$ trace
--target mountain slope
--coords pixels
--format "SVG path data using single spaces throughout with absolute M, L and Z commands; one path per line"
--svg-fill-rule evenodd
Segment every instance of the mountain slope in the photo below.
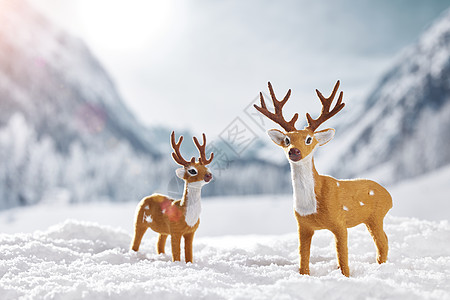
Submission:
M 321 157 L 329 167 L 329 172 L 339 177 L 349 177 L 365 175 L 378 178 L 385 183 L 398 181 L 425 173 L 450 163 L 450 131 L 450 71 L 450 11 L 447 11 L 421 36 L 417 43 L 406 50 L 392 67 L 383 77 L 363 104 L 353 106 L 353 112 L 345 114 L 342 119 L 347 119 L 347 125 L 339 128 L 338 136 L 333 147 L 333 157 Z M 346 110 L 351 109 L 349 104 Z
M 123 104 L 109 76 L 81 41 L 59 30 L 37 13 L 24 0 L 14 1 L 2 0 L 0 14 L 0 100 L 0 122 L 4 125 L 15 112 L 23 115 L 31 127 L 35 128 L 39 136 L 50 135 L 60 151 L 69 151 L 68 147 L 75 141 L 88 146 L 110 139 L 127 141 L 134 149 L 150 155 L 156 154 L 149 142 L 141 132 L 143 128 Z
M 175 197 L 180 197 L 183 191 L 174 171 L 178 166 L 171 160 L 169 140 L 170 130 L 164 127 L 146 128 L 136 120 L 124 104 L 112 80 L 96 58 L 92 55 L 83 42 L 61 30 L 32 8 L 26 0 L 0 0 L 0 162 L 0 209 L 21 205 L 26 205 L 61 197 L 67 202 L 106 201 L 138 201 L 141 197 L 154 192 L 168 193 Z M 225 168 L 218 167 L 220 155 L 216 149 L 216 158 L 211 167 L 216 179 L 204 189 L 204 195 L 256 193 L 285 191 L 284 187 L 289 183 L 289 174 L 276 165 L 258 160 L 236 161 Z M 182 147 L 186 155 L 198 155 L 188 132 L 176 132 L 186 137 Z M 263 170 L 272 175 L 256 182 L 253 175 Z M 156 115 L 158 111 L 148 111 L 148 116 Z
M 81 41 L 60 30 L 38 13 L 24 0 L 0 0 L 0 157 L 2 164 L 0 171 L 0 208 L 36 203 L 55 194 L 65 193 L 69 202 L 89 201 L 106 199 L 120 201 L 142 196 L 147 188 L 157 188 L 157 176 L 148 176 L 151 167 L 158 169 L 159 153 L 153 146 L 151 137 L 124 105 L 113 83 L 106 72 Z M 164 170 L 158 170 L 162 178 L 170 177 Z M 150 184 L 147 177 L 154 179 Z

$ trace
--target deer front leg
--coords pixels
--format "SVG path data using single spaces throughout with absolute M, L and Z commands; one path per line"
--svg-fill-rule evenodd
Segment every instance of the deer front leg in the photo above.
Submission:
M 311 242 L 314 232 L 315 231 L 308 228 L 304 228 L 300 226 L 299 227 L 299 245 L 300 265 L 299 272 L 303 275 L 309 275 L 310 273 L 309 267 L 310 253 Z
M 337 228 L 332 230 L 333 234 L 335 235 L 336 247 L 337 255 L 339 266 L 341 270 L 341 273 L 347 277 L 349 277 L 350 274 L 348 264 L 348 248 L 347 233 L 347 229 L 344 227 L 339 227 Z
M 131 247 L 132 250 L 137 251 L 138 251 L 141 243 L 141 241 L 147 229 L 147 227 L 146 226 L 142 226 L 138 224 L 135 227 L 135 231 L 134 236 Z
M 181 235 L 177 235 L 173 234 L 171 236 L 172 255 L 172 260 L 175 261 L 180 261 L 180 251 Z
M 185 244 L 185 259 L 186 263 L 189 262 L 191 262 L 192 264 L 193 258 L 193 245 L 194 233 L 184 234 Z
M 158 254 L 165 253 L 165 246 L 168 235 L 163 234 L 159 234 L 158 240 L 157 243 L 157 252 Z

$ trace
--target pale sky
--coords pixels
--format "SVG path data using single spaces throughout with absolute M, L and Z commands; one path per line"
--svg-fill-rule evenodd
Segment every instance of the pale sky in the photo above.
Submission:
M 321 0 L 279 1 L 228 1 L 76 0 L 29 0 L 43 10 L 56 23 L 83 39 L 110 73 L 126 103 L 141 121 L 148 125 L 162 125 L 175 129 L 188 129 L 216 136 L 237 117 L 242 117 L 245 109 L 261 91 L 267 92 L 267 81 L 271 81 L 277 94 L 281 99 L 288 89 L 292 89 L 291 101 L 286 105 L 287 115 L 299 112 L 302 119 L 307 110 L 314 116 L 320 112 L 320 106 L 314 91 L 315 87 L 327 95 L 339 78 L 348 109 L 352 109 L 351 103 L 362 100 L 403 48 L 414 41 L 427 25 L 450 5 L 448 1 L 411 0 L 355 1 L 348 0 L 328 1 Z

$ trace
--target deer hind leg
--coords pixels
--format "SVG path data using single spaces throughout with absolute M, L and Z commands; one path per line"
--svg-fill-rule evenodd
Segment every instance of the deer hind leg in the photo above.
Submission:
M 387 261 L 388 249 L 388 240 L 387 236 L 384 231 L 383 226 L 383 219 L 379 220 L 372 220 L 366 223 L 368 230 L 372 236 L 374 241 L 377 248 L 377 261 L 379 264 L 383 263 Z
M 303 275 L 309 275 L 310 273 L 309 265 L 310 259 L 310 252 L 311 242 L 314 232 L 314 231 L 310 229 L 306 229 L 302 227 L 299 227 L 299 245 L 300 265 L 299 272 Z
M 340 228 L 333 229 L 332 231 L 335 236 L 337 255 L 339 266 L 343 275 L 347 277 L 350 275 L 348 263 L 348 237 L 347 230 L 348 229 L 339 227 Z
M 188 262 L 192 262 L 193 260 L 193 245 L 194 233 L 184 234 L 185 246 L 185 259 L 186 263 Z
M 180 249 L 181 239 L 181 235 L 176 235 L 172 234 L 171 237 L 172 255 L 172 260 L 175 261 L 180 261 Z
M 134 237 L 132 243 L 132 250 L 137 251 L 138 251 L 141 243 L 141 241 L 148 227 L 136 224 L 138 225 L 135 226 L 135 230 Z
M 158 254 L 165 253 L 165 246 L 168 235 L 163 234 L 159 234 L 158 240 L 157 243 L 157 252 Z

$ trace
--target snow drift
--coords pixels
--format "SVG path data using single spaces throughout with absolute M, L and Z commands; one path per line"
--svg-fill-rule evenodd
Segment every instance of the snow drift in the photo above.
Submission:
M 389 263 L 378 265 L 375 260 L 375 247 L 369 234 L 363 225 L 349 230 L 349 258 L 351 277 L 346 279 L 337 268 L 333 239 L 331 233 L 324 231 L 317 232 L 313 239 L 311 261 L 311 276 L 302 276 L 298 274 L 297 236 L 294 232 L 283 235 L 251 235 L 196 238 L 194 242 L 194 265 L 171 261 L 170 255 L 157 255 L 154 251 L 156 235 L 147 235 L 138 254 L 128 251 L 132 235 L 125 231 L 92 223 L 68 221 L 45 230 L 27 234 L 0 234 L 0 293 L 3 299 L 81 299 L 129 299 L 133 298 L 186 299 L 338 299 L 346 298 L 353 299 L 369 298 L 390 299 L 450 299 L 449 269 L 450 265 L 450 225 L 446 222 L 437 223 L 411 219 L 388 217 L 386 223 L 386 231 L 390 239 Z

